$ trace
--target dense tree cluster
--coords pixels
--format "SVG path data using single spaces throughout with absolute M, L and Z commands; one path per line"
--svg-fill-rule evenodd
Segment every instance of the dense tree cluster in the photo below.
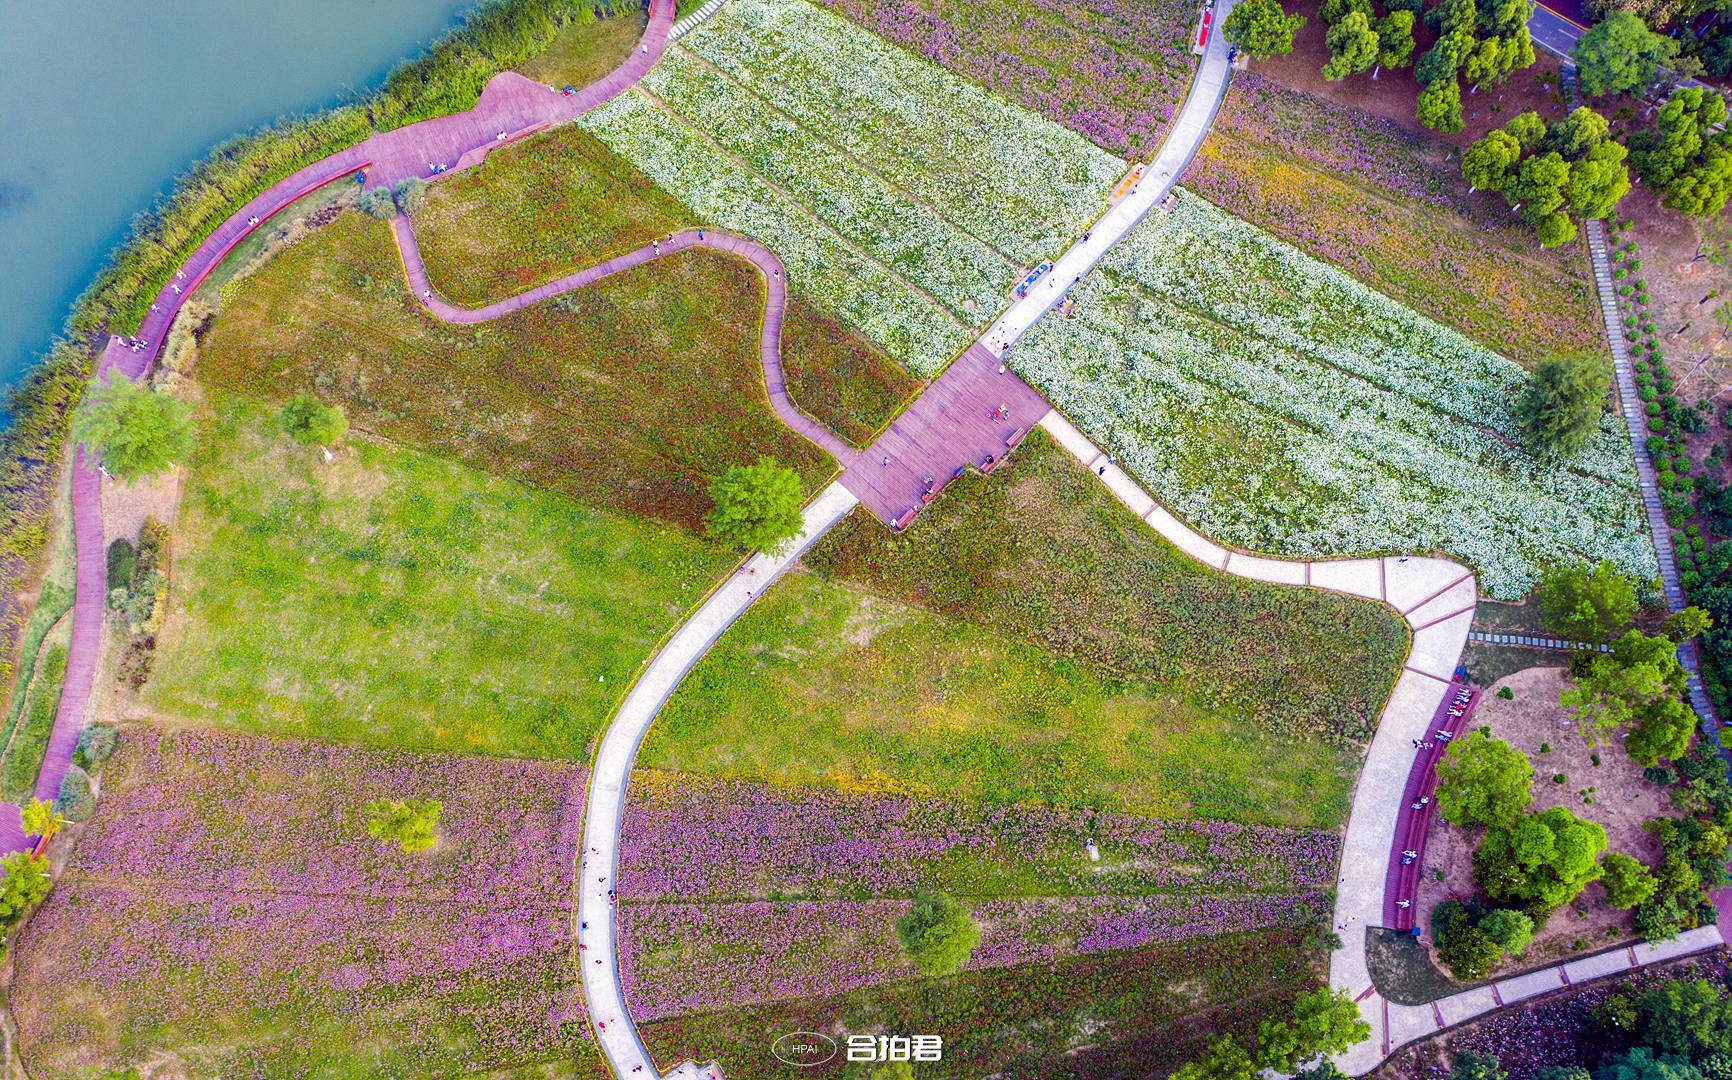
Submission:
M 1501 192 L 1520 218 L 1534 226 L 1542 246 L 1554 247 L 1572 240 L 1578 232 L 1574 218 L 1602 218 L 1610 215 L 1631 186 L 1625 161 L 1629 151 L 1609 137 L 1609 122 L 1590 108 L 1578 107 L 1563 120 L 1549 125 L 1532 111 L 1518 115 L 1502 128 L 1489 132 L 1462 153 L 1462 176 L 1476 189 Z
M 1720 213 L 1732 192 L 1732 132 L 1726 131 L 1727 108 L 1722 97 L 1701 87 L 1679 87 L 1659 110 L 1655 126 L 1637 132 L 1631 139 L 1631 161 L 1645 184 L 1664 194 L 1663 206 L 1691 216 L 1711 217 Z

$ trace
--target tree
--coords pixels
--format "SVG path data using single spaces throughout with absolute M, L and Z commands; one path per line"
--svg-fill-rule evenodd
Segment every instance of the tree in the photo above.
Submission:
M 1255 59 L 1264 60 L 1291 52 L 1293 47 L 1293 34 L 1308 21 L 1302 16 L 1289 16 L 1277 0 L 1244 0 L 1229 15 L 1221 27 L 1226 40 Z
M 929 975 L 947 974 L 957 970 L 980 941 L 979 930 L 964 906 L 941 892 L 922 891 L 915 896 L 911 909 L 896 921 L 895 929 L 899 942 L 922 973 Z
M 1693 980 L 1669 980 L 1644 991 L 1637 1000 L 1637 1032 L 1640 1042 L 1655 1053 L 1686 1061 L 1702 1061 L 1711 1056 L 1732 1054 L 1732 998 L 1724 997 L 1718 987 L 1699 977 Z
M 1365 15 L 1368 21 L 1374 16 L 1375 12 L 1369 0 L 1324 0 L 1319 11 L 1319 17 L 1327 26 L 1334 26 L 1350 13 L 1359 13 Z
M 1673 40 L 1653 33 L 1632 13 L 1621 11 L 1613 13 L 1582 35 L 1571 52 L 1578 67 L 1578 85 L 1583 94 L 1592 97 L 1639 92 L 1654 80 L 1659 66 L 1677 56 L 1678 46 Z
M 1543 359 L 1535 370 L 1528 385 L 1513 404 L 1512 414 L 1528 445 L 1540 456 L 1548 458 L 1566 457 L 1579 451 L 1598 428 L 1602 406 L 1610 385 L 1610 374 L 1602 358 L 1583 353 Z
M 1515 117 L 1504 126 L 1504 130 L 1516 138 L 1525 152 L 1539 148 L 1548 132 L 1548 125 L 1535 112 L 1530 110 Z
M 1441 134 L 1453 134 L 1464 127 L 1460 89 L 1453 77 L 1439 79 L 1426 86 L 1419 96 L 1416 108 L 1418 121 Z
M 1636 132 L 1631 139 L 1632 163 L 1647 184 L 1665 193 L 1664 206 L 1694 216 L 1710 217 L 1719 213 L 1732 193 L 1732 134 L 1712 131 L 1727 119 L 1726 105 L 1718 94 L 1698 86 L 1676 88 L 1659 111 L 1655 127 Z
M 1512 177 L 1514 169 L 1521 157 L 1522 147 L 1517 138 L 1506 131 L 1494 129 L 1464 151 L 1461 164 L 1463 178 L 1474 188 L 1493 192 L 1502 191 Z
M 435 831 L 442 807 L 438 801 L 429 799 L 424 801 L 370 801 L 365 808 L 368 818 L 368 832 L 375 839 L 397 841 L 404 852 L 412 853 L 428 850 L 438 841 Z
M 1437 778 L 1436 795 L 1439 814 L 1453 823 L 1470 826 L 1478 824 L 1499 825 L 1514 821 L 1531 802 L 1530 785 L 1534 772 L 1525 757 L 1506 743 L 1492 738 L 1483 731 L 1477 730 L 1453 740 L 1436 766 Z
M 51 838 L 65 822 L 55 813 L 52 801 L 34 798 L 21 809 L 23 829 L 26 836 L 38 836 L 46 839 Z
M 1657 1056 L 1648 1046 L 1639 1046 L 1613 1058 L 1593 1073 L 1595 1080 L 1703 1080 L 1702 1073 L 1694 1066 L 1669 1056 Z
M 1373 27 L 1379 41 L 1378 64 L 1393 69 L 1405 67 L 1412 62 L 1415 45 L 1413 34 L 1415 15 L 1413 11 L 1392 9 L 1388 16 L 1378 20 Z
M 1605 872 L 1602 882 L 1610 904 L 1621 909 L 1633 908 L 1649 899 L 1658 888 L 1658 883 L 1645 865 L 1635 858 L 1620 852 L 1614 852 L 1605 856 L 1601 863 Z
M 1624 146 L 1615 142 L 1604 142 L 1587 151 L 1583 157 L 1572 165 L 1569 178 L 1563 189 L 1568 209 L 1583 218 L 1603 218 L 1610 215 L 1632 185 L 1624 162 L 1628 152 Z
M 1609 560 L 1603 560 L 1591 570 L 1579 564 L 1554 565 L 1545 570 L 1541 579 L 1539 600 L 1543 627 L 1573 640 L 1595 643 L 1603 642 L 1635 617 L 1638 607 L 1634 586 Z
M 74 439 L 99 457 L 108 472 L 124 481 L 160 472 L 184 459 L 191 449 L 192 434 L 187 408 L 176 400 L 153 392 L 112 370 L 107 380 L 94 386 L 73 421 L 70 429 Z
M 1704 609 L 1694 606 L 1688 606 L 1668 616 L 1663 622 L 1663 632 L 1667 639 L 1678 644 L 1694 639 L 1712 629 L 1714 622 L 1711 616 Z
M 1604 827 L 1575 817 L 1567 808 L 1554 807 L 1537 814 L 1526 815 L 1507 826 L 1491 827 L 1473 857 L 1474 879 L 1493 899 L 1527 905 L 1530 911 L 1546 914 L 1573 900 L 1587 884 L 1604 875 L 1597 858 L 1608 847 Z
M 1457 1054 L 1451 1071 L 1448 1076 L 1448 1080 L 1507 1080 L 1507 1076 L 1498 1057 L 1491 1054 L 1482 1054 L 1470 1051 L 1464 1051 Z
M 1569 179 L 1570 165 L 1555 151 L 1527 158 L 1522 162 L 1516 177 L 1504 190 L 1505 197 L 1512 207 L 1520 207 L 1518 214 L 1529 223 L 1537 224 L 1545 218 L 1563 208 L 1565 201 L 1564 188 Z
M 1336 80 L 1368 70 L 1377 60 L 1379 45 L 1378 35 L 1372 28 L 1367 15 L 1359 11 L 1351 11 L 1329 28 L 1324 41 L 1331 54 L 1331 59 L 1321 68 L 1325 79 Z
M 1557 211 L 1547 215 L 1535 224 L 1535 235 L 1542 248 L 1555 248 L 1573 240 L 1579 229 L 1566 213 Z
M 303 445 L 330 445 L 339 441 L 347 429 L 347 421 L 341 406 L 323 406 L 315 396 L 305 392 L 297 394 L 288 401 L 279 417 L 282 430 L 293 440 Z
M 1529 1080 L 1592 1080 L 1590 1072 L 1584 1067 L 1577 1065 L 1551 1065 L 1541 1067 L 1530 1075 Z
M 1594 148 L 1603 144 L 1609 136 L 1609 121 L 1596 111 L 1585 106 L 1578 106 L 1563 120 L 1546 127 L 1540 146 L 1544 151 L 1555 151 L 1568 161 L 1579 160 Z
M 1525 913 L 1513 909 L 1499 908 L 1489 912 L 1478 921 L 1477 929 L 1508 954 L 1520 955 L 1532 941 L 1534 930 L 1533 920 Z
M 801 513 L 801 487 L 798 473 L 780 466 L 773 458 L 764 457 L 754 466 L 734 465 L 712 483 L 710 494 L 715 505 L 706 517 L 708 532 L 714 538 L 750 550 L 760 550 L 774 554 L 785 548 L 786 542 L 799 535 L 803 528 Z
M 0 882 L 0 924 L 9 926 L 15 924 L 27 908 L 41 900 L 48 892 L 51 884 L 46 857 L 15 851 L 0 857 L 0 870 L 4 870 L 4 878 Z
M 1336 1053 L 1370 1037 L 1371 1029 L 1361 1017 L 1358 1007 L 1344 990 L 1324 987 L 1296 996 L 1289 1019 L 1281 1020 L 1266 1019 L 1260 1024 L 1255 1062 L 1259 1067 L 1291 1072 L 1302 1062 L 1321 1055 Z
M 1675 760 L 1687 752 L 1691 736 L 1700 722 L 1692 707 L 1675 697 L 1668 696 L 1640 711 L 1635 725 L 1625 740 L 1625 749 L 1633 760 L 1645 766 L 1656 766 L 1661 758 Z
M 1254 1080 L 1259 1071 L 1250 1054 L 1230 1035 L 1223 1036 L 1213 1044 L 1203 1058 L 1186 1064 L 1173 1073 L 1170 1080 Z
M 360 196 L 357 205 L 360 210 L 377 219 L 388 219 L 395 214 L 396 208 L 392 192 L 383 186 L 377 186 L 366 191 Z
M 1664 637 L 1648 637 L 1632 629 L 1619 638 L 1611 653 L 1593 656 L 1573 686 L 1560 692 L 1560 702 L 1570 709 L 1591 743 L 1618 727 L 1632 725 L 1666 699 L 1680 697 L 1686 686 L 1674 643 Z

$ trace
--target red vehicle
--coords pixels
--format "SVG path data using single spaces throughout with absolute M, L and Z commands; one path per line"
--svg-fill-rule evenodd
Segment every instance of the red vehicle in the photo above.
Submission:
M 1206 52 L 1212 24 L 1212 3 L 1203 6 L 1200 12 L 1200 22 L 1198 34 L 1191 50 L 1196 54 L 1200 55 Z

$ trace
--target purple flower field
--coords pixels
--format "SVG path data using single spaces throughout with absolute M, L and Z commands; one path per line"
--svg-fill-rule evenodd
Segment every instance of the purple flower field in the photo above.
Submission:
M 1328 886 L 1339 860 L 1339 837 L 1328 832 L 1213 822 L 1170 822 L 1111 812 L 1018 805 L 989 807 L 948 799 L 852 794 L 828 788 L 779 788 L 753 782 L 718 781 L 640 770 L 633 775 L 625 818 L 620 891 L 630 899 L 743 899 L 782 896 L 907 896 L 924 887 L 975 895 L 1131 894 L 1179 889 L 1208 892 L 1297 891 Z M 1083 843 L 1092 837 L 1102 854 L 1100 863 L 1088 860 Z M 728 853 L 725 859 L 708 858 L 711 850 Z
M 1071 129 L 1112 152 L 1128 157 L 1155 149 L 1186 91 L 1196 63 L 1187 48 L 1196 5 L 1179 0 L 1033 0 L 1012 5 L 999 0 L 816 0 L 825 7 L 1017 103 Z
M 908 905 L 899 900 L 714 903 L 625 903 L 621 905 L 622 979 L 634 1015 L 645 1021 L 773 1001 L 830 995 L 865 986 L 920 978 L 896 942 L 892 924 Z M 989 899 L 971 904 L 983 938 L 962 970 L 975 971 L 1304 923 L 1327 904 L 1321 894 Z
M 368 1062 L 419 1062 L 403 1076 L 460 1071 L 589 1052 L 572 962 L 572 870 L 579 841 L 584 772 L 571 764 L 367 751 L 296 741 L 191 732 L 128 734 L 111 765 L 99 809 L 64 874 L 17 943 L 14 1001 L 23 1057 L 38 1077 L 122 1063 L 132 1045 L 175 1051 L 222 1036 L 234 1054 L 202 1062 L 212 1075 L 232 1075 L 242 1061 L 288 1069 L 298 1060 L 328 1064 L 362 1053 Z M 418 856 L 369 838 L 357 813 L 366 800 L 431 797 L 443 803 L 437 848 Z
M 633 1006 L 646 1020 L 827 993 L 917 977 L 895 940 L 892 924 L 917 889 L 938 888 L 969 900 L 984 935 L 965 970 L 983 970 L 1311 922 L 1339 860 L 1339 838 L 1329 833 L 1219 823 L 1165 822 L 1114 813 L 1029 806 L 979 806 L 954 800 L 850 793 L 638 771 L 629 790 L 621 868 L 622 978 Z M 1089 860 L 1083 844 L 1092 837 L 1102 861 Z

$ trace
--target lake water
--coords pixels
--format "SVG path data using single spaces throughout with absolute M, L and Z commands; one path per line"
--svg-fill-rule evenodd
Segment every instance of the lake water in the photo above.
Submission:
M 346 91 L 374 87 L 400 58 L 412 55 L 476 5 L 473 0 L 52 0 L 0 0 L 0 383 L 10 384 L 43 351 L 108 251 L 123 238 L 132 217 L 214 144 L 242 130 L 335 103 Z

